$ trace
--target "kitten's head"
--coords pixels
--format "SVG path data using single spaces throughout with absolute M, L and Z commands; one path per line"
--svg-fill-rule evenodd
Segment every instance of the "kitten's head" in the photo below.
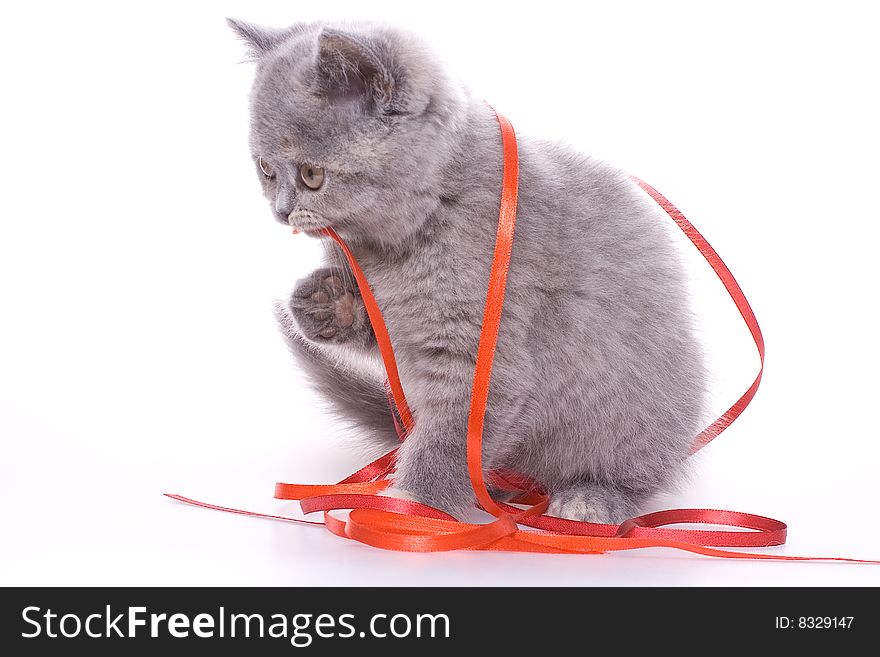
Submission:
M 418 41 L 393 29 L 362 24 L 338 26 L 304 23 L 283 29 L 267 28 L 229 19 L 230 26 L 248 45 L 258 67 L 251 95 L 251 151 L 255 169 L 277 221 L 311 232 L 330 226 L 346 237 L 393 245 L 417 229 L 440 200 L 440 173 L 452 147 L 451 131 L 462 104 L 463 92 L 446 77 L 436 59 Z

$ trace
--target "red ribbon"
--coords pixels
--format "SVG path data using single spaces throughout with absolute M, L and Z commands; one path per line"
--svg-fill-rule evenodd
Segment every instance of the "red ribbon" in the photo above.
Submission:
M 510 123 L 498 113 L 504 160 L 499 220 L 476 363 L 467 431 L 468 472 L 480 507 L 496 517 L 486 524 L 462 523 L 444 512 L 418 502 L 379 495 L 390 483 L 388 476 L 394 470 L 395 449 L 334 485 L 276 484 L 276 499 L 299 500 L 304 513 L 324 512 L 324 524 L 333 534 L 384 549 L 425 552 L 466 549 L 561 553 L 595 553 L 656 547 L 667 547 L 712 557 L 778 560 L 825 560 L 876 564 L 880 562 L 832 557 L 804 557 L 720 550 L 716 547 L 754 548 L 784 545 L 787 526 L 778 520 L 747 513 L 707 509 L 678 509 L 655 512 L 629 519 L 619 526 L 575 521 L 544 515 L 549 501 L 538 485 L 521 474 L 501 470 L 488 473 L 494 485 L 519 495 L 509 504 L 494 500 L 488 492 L 481 463 L 483 427 L 497 337 L 500 324 L 516 221 L 518 158 L 515 133 Z M 761 381 L 764 359 L 764 342 L 757 320 L 737 281 L 717 253 L 674 205 L 648 184 L 633 178 L 667 213 L 708 262 L 729 293 L 749 329 L 760 357 L 761 367 L 752 385 L 729 409 L 696 437 L 690 453 L 698 451 L 725 430 L 751 402 Z M 403 391 L 387 327 L 364 274 L 346 244 L 331 228 L 322 231 L 339 245 L 350 264 L 375 333 L 385 369 L 395 425 L 402 440 L 413 430 L 414 422 Z M 278 520 L 322 524 L 312 521 L 257 513 L 207 504 L 177 495 L 167 495 L 175 500 L 211 509 Z M 748 531 L 706 530 L 669 528 L 676 524 L 721 525 Z M 330 515 L 333 510 L 350 510 L 347 520 Z

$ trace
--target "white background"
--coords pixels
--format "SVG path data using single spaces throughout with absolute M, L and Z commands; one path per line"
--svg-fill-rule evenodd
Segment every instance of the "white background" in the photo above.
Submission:
M 697 458 L 693 479 L 682 491 L 652 502 L 652 508 L 707 506 L 766 514 L 790 523 L 790 543 L 774 553 L 879 558 L 878 485 L 876 264 L 878 152 L 877 20 L 862 3 L 738 2 L 725 9 L 706 2 L 627 3 L 335 2 L 326 3 L 254 2 L 128 3 L 18 3 L 4 12 L 0 163 L 0 441 L 0 584 L 15 584 L 444 584 L 657 585 L 880 584 L 880 567 L 714 560 L 661 550 L 601 556 L 559 556 L 483 553 L 415 555 L 385 552 L 336 538 L 320 528 L 257 520 L 183 506 L 161 496 L 165 491 L 266 512 L 293 513 L 292 505 L 271 499 L 274 481 L 334 482 L 366 461 L 345 432 L 331 426 L 316 397 L 306 389 L 275 328 L 270 305 L 317 262 L 317 245 L 273 223 L 248 158 L 246 96 L 253 71 L 223 20 L 225 14 L 278 26 L 310 18 L 375 18 L 409 27 L 429 39 L 455 72 L 511 119 L 520 132 L 563 138 L 648 180 L 677 204 L 727 260 L 754 306 L 769 345 L 765 382 L 745 416 Z M 719 413 L 748 386 L 758 366 L 748 336 L 721 288 L 692 255 L 695 294 L 716 379 L 713 393 Z

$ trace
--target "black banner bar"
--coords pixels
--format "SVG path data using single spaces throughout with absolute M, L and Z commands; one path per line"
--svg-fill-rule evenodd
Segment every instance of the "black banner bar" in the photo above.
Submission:
M 796 589 L 710 588 L 595 589 L 581 588 L 298 588 L 7 588 L 0 591 L 0 645 L 6 654 L 57 654 L 82 647 L 90 655 L 124 655 L 129 648 L 161 649 L 162 655 L 193 654 L 193 649 L 230 651 L 236 654 L 292 654 L 302 649 L 311 654 L 338 654 L 342 651 L 362 649 L 401 652 L 491 647 L 518 655 L 528 651 L 589 653 L 598 649 L 598 637 L 610 638 L 615 649 L 664 645 L 706 650 L 759 640 L 763 649 L 801 646 L 838 648 L 865 646 L 880 638 L 880 608 L 873 589 L 808 588 Z

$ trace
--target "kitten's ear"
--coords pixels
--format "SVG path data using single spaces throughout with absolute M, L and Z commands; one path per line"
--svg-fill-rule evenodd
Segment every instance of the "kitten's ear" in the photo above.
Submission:
M 262 26 L 245 22 L 237 19 L 227 18 L 227 23 L 244 43 L 249 47 L 249 53 L 252 58 L 258 60 L 290 34 L 290 28 L 282 29 Z
M 325 90 L 332 102 L 363 102 L 369 108 L 384 114 L 400 113 L 402 108 L 395 106 L 398 94 L 397 82 L 393 74 L 390 54 L 383 44 L 331 28 L 324 28 L 318 38 L 318 55 L 317 66 L 325 83 Z

